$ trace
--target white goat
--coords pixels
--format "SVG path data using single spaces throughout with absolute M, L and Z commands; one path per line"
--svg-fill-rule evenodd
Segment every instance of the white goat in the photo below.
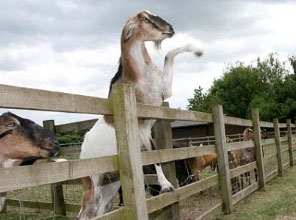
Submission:
M 152 62 L 152 61 L 146 49 L 145 44 L 146 40 L 155 42 L 156 46 L 160 46 L 161 41 L 174 35 L 174 31 L 171 25 L 159 17 L 147 11 L 142 11 L 129 19 L 123 29 L 121 39 L 121 57 L 118 71 L 111 81 L 110 90 L 113 83 L 127 83 L 134 84 L 136 89 L 136 98 L 139 103 L 161 106 L 164 100 L 170 97 L 172 93 L 173 65 L 175 56 L 184 52 L 193 52 L 196 56 L 201 56 L 202 52 L 189 45 L 175 49 L 167 53 L 165 60 L 163 72 Z M 98 174 L 83 178 L 83 183 L 84 191 L 82 205 L 80 212 L 77 219 L 89 219 L 102 214 L 108 211 L 112 208 L 112 200 L 120 186 L 120 182 L 116 182 L 106 186 L 101 186 L 103 174 Z M 80 158 L 84 158 L 99 157 L 117 154 L 117 148 L 115 132 L 113 125 L 113 117 L 105 116 L 100 118 L 91 130 L 86 135 L 82 147 Z M 150 150 L 156 149 L 151 137 L 151 129 L 156 120 L 139 120 L 139 132 L 141 144 L 143 149 Z M 158 180 L 161 187 L 161 192 L 166 192 L 174 190 L 173 186 L 166 178 L 163 172 L 160 164 L 155 164 Z M 109 97 L 113 94 L 109 93 Z

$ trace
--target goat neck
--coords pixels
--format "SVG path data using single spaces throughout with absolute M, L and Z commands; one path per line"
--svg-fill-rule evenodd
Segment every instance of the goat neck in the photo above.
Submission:
M 146 66 L 150 65 L 152 61 L 148 53 L 144 43 L 143 41 L 135 39 L 130 39 L 129 41 L 122 43 L 121 52 L 121 58 L 123 70 L 123 77 L 127 80 L 131 82 L 135 83 L 144 75 Z

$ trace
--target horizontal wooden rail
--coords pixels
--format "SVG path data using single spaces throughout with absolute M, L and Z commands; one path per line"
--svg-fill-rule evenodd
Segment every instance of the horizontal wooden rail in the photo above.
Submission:
M 194 219 L 197 220 L 205 220 L 216 219 L 217 216 L 222 214 L 222 203 L 220 200 L 219 203 L 215 205 L 209 209 L 201 215 Z
M 90 175 L 94 173 L 99 173 L 112 172 L 118 170 L 117 156 L 110 156 L 106 157 L 96 158 L 53 163 L 40 163 L 33 166 L 29 166 L 6 168 L 0 168 L 0 192 L 4 192 L 47 184 L 53 183 L 60 182 L 67 180 L 75 179 Z
M 163 194 L 147 199 L 147 208 L 149 213 L 151 213 L 167 206 L 174 203 L 186 198 L 199 192 L 209 188 L 213 186 L 218 185 L 219 182 L 218 175 L 214 175 L 203 180 L 187 185 L 183 187 L 179 188 L 172 192 Z
M 104 114 L 109 115 L 113 114 L 112 107 L 108 99 L 99 98 L 72 94 L 35 89 L 24 88 L 22 87 L 9 86 L 0 84 L 0 107 L 4 108 L 23 109 L 33 110 L 48 111 L 63 112 L 74 113 L 97 114 Z
M 269 122 L 261 121 L 259 122 L 260 126 L 260 127 L 271 128 L 273 128 L 273 123 Z
M 278 175 L 278 168 L 275 168 L 266 175 L 265 176 L 265 181 L 268 182 L 272 180 L 272 179 Z
M 257 182 L 256 182 L 251 185 L 245 188 L 234 195 L 232 196 L 233 198 L 233 204 L 236 204 L 243 199 L 255 191 L 259 188 L 259 186 Z
M 81 121 L 70 123 L 58 125 L 55 126 L 56 133 L 67 133 L 75 131 L 83 131 L 91 129 L 97 121 L 99 119 L 93 119 L 89 120 Z
M 283 164 L 283 168 L 286 169 L 290 166 L 290 161 L 287 162 Z
M 154 151 L 146 151 L 142 152 L 142 157 L 143 165 L 148 165 L 158 163 L 162 163 L 176 160 L 180 160 L 199 156 L 215 153 L 215 146 L 213 145 L 208 145 L 201 147 L 197 146 L 180 148 L 170 149 L 165 149 Z
M 270 155 L 264 157 L 264 161 L 267 162 L 269 161 L 267 160 L 270 160 L 272 158 L 277 158 L 277 153 L 274 153 Z
M 228 116 L 224 116 L 224 120 L 225 124 L 237 125 L 241 126 L 252 127 L 253 125 L 252 121 L 250 120 L 238 118 L 236 118 Z
M 60 147 L 59 152 L 59 157 L 74 155 L 76 155 L 80 154 L 81 150 L 81 146 L 79 145 L 75 145 L 77 146 L 64 147 Z
M 257 167 L 256 165 L 256 161 L 251 163 L 250 163 L 246 165 L 240 166 L 242 167 L 235 168 L 230 170 L 230 176 L 231 178 L 236 177 L 240 175 L 253 170 Z
M 124 219 L 124 207 L 121 207 L 113 211 L 107 213 L 103 215 L 92 219 L 93 220 L 119 220 Z
M 254 142 L 251 140 L 247 141 L 245 141 L 232 143 L 228 143 L 226 144 L 227 146 L 227 150 L 229 151 L 233 150 L 237 150 L 241 149 L 250 148 L 254 147 Z
M 138 117 L 143 118 L 165 119 L 168 120 L 182 120 L 189 121 L 208 122 L 212 122 L 213 120 L 212 118 L 212 114 L 208 113 L 193 111 L 183 110 L 164 107 L 154 106 L 141 104 L 137 104 L 138 116 Z
M 281 137 L 280 140 L 282 142 L 289 140 L 288 139 L 288 137 L 286 135 L 285 137 Z
M 287 127 L 287 123 L 279 123 L 279 127 L 282 128 L 286 128 Z
M 268 139 L 263 139 L 261 140 L 262 144 L 262 145 L 266 145 L 275 144 L 275 139 L 274 138 L 270 138 Z

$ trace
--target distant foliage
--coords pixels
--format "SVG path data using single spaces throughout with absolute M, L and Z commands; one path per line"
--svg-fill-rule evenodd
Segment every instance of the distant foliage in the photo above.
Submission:
M 57 134 L 56 137 L 58 140 L 60 144 L 78 143 L 79 143 L 83 141 L 83 134 L 82 134 L 78 132 L 70 132 L 72 133 L 64 134 Z
M 233 116 L 244 118 L 250 118 L 251 108 L 259 108 L 261 119 L 270 121 L 277 116 L 282 121 L 288 118 L 295 118 L 296 114 L 296 57 L 294 56 L 289 57 L 287 62 L 280 62 L 276 54 L 270 54 L 266 60 L 257 59 L 254 65 L 246 65 L 243 63 L 239 62 L 233 65 L 228 66 L 224 72 L 223 76 L 219 79 L 215 80 L 208 93 L 203 93 L 202 88 L 195 89 L 193 98 L 189 99 L 188 109 L 198 111 L 211 112 L 211 109 L 214 104 L 222 104 L 224 109 L 224 113 Z M 286 67 L 288 62 L 291 68 Z

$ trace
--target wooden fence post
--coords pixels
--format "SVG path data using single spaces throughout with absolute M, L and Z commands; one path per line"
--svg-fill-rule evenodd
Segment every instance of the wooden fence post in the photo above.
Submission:
M 294 164 L 293 152 L 292 139 L 292 132 L 291 119 L 288 119 L 287 122 L 287 132 L 288 140 L 289 154 L 290 166 L 292 167 Z
M 277 118 L 273 119 L 273 120 L 275 136 L 275 139 L 277 151 L 278 168 L 278 172 L 279 176 L 283 177 L 283 166 L 282 159 L 281 144 L 280 133 L 279 122 Z
M 172 137 L 171 122 L 167 120 L 158 120 L 155 124 L 154 129 L 155 139 L 155 143 L 158 149 L 172 149 L 173 147 Z M 176 175 L 176 173 L 175 162 L 174 161 L 162 165 L 162 168 L 165 175 L 175 188 L 178 186 Z M 179 220 L 180 218 L 180 214 L 179 203 L 175 203 L 168 207 L 163 210 L 167 213 L 164 215 L 164 219 L 169 220 L 173 219 L 175 220 Z M 169 107 L 169 105 L 166 101 L 163 105 L 165 107 Z
M 264 190 L 265 186 L 265 180 L 264 167 L 263 152 L 261 141 L 261 133 L 259 116 L 259 112 L 257 108 L 253 109 L 252 110 L 252 119 L 253 123 L 254 135 L 255 151 L 257 168 L 258 176 L 259 180 L 258 178 L 259 189 Z
M 118 159 L 120 175 L 120 179 L 122 188 L 125 211 L 124 215 L 126 220 L 148 220 L 148 214 L 146 202 L 146 198 L 144 184 L 144 179 L 141 154 L 138 128 L 137 107 L 136 103 L 135 90 L 134 86 L 126 84 L 114 84 L 112 90 L 114 120 L 118 149 Z
M 66 208 L 64 200 L 63 192 L 63 188 L 62 183 L 53 183 L 55 184 L 51 184 L 51 190 L 53 207 L 54 215 L 57 216 L 66 216 Z M 47 121 L 43 121 L 43 125 L 44 129 L 54 134 L 55 134 L 55 125 L 54 120 L 45 120 Z
M 222 200 L 222 205 L 224 214 L 229 214 L 232 212 L 233 208 L 232 195 L 232 191 L 230 179 L 230 175 L 228 157 L 227 147 L 226 145 L 225 126 L 222 106 L 221 105 L 217 105 L 213 107 L 213 118 L 215 138 L 216 143 L 216 147 L 218 158 L 219 177 L 220 183 L 220 189 Z

